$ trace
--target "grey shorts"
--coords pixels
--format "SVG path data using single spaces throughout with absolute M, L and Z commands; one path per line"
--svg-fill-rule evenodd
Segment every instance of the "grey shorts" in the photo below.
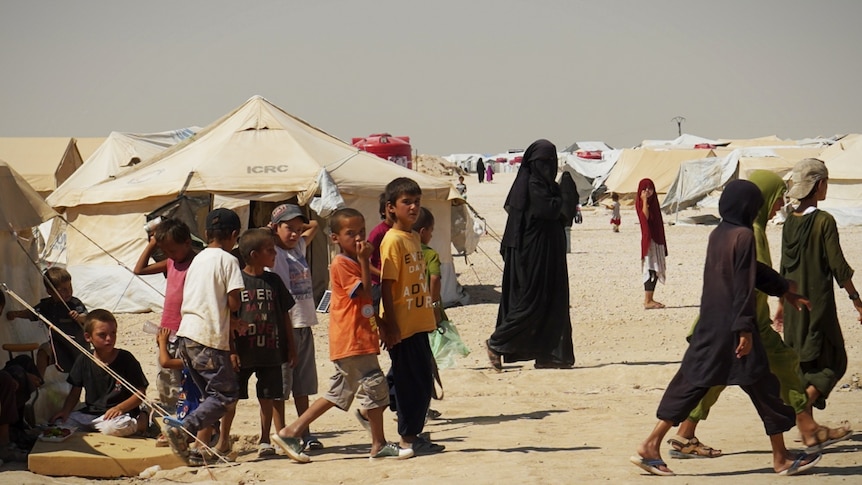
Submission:
M 380 368 L 377 356 L 372 354 L 349 357 L 332 362 L 336 368 L 336 374 L 330 378 L 330 388 L 322 398 L 331 402 L 340 409 L 345 410 L 349 408 L 355 396 L 358 400 L 359 406 L 364 409 L 374 409 L 389 406 L 389 390 L 386 378 Z
M 295 367 L 291 369 L 287 363 L 282 364 L 283 397 L 286 401 L 291 395 L 303 397 L 318 394 L 318 376 L 316 366 L 314 340 L 311 326 L 293 329 L 294 336 L 297 353 Z

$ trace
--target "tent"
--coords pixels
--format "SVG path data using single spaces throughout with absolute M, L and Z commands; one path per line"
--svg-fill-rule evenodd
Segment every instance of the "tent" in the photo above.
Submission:
M 609 191 L 624 194 L 637 192 L 638 184 L 641 179 L 648 178 L 652 179 L 659 194 L 667 193 L 677 174 L 682 163 L 689 160 L 695 160 L 714 156 L 714 152 L 709 149 L 681 149 L 661 150 L 645 149 L 625 149 L 621 151 L 619 158 L 609 173 L 604 183 Z
M 23 176 L 19 174 L 5 162 L 0 160 L 0 232 L 0 281 L 31 305 L 46 295 L 39 268 L 33 263 L 38 257 L 36 240 L 33 236 L 31 228 L 56 216 L 56 213 L 26 181 Z M 22 305 L 7 296 L 6 305 L 0 326 L 0 343 L 16 343 L 43 342 L 47 340 L 46 330 L 39 324 L 21 319 L 8 322 L 5 317 L 5 311 L 23 309 Z M 4 351 L 0 356 L 0 363 L 8 359 Z
M 829 184 L 826 199 L 817 206 L 829 211 L 840 225 L 862 225 L 862 136 L 857 135 L 849 138 L 838 147 L 828 152 L 821 154 L 820 159 L 824 161 L 829 171 Z
M 695 205 L 713 191 L 721 189 L 728 181 L 738 178 L 746 179 L 753 170 L 769 170 L 783 176 L 789 173 L 795 163 L 801 159 L 818 156 L 822 149 L 806 147 L 750 147 L 735 149 L 720 157 L 711 157 L 683 162 L 661 205 L 665 212 L 672 213 Z
M 33 189 L 43 196 L 49 194 L 83 164 L 83 160 L 77 148 L 75 139 L 66 137 L 26 137 L 22 138 L 0 138 L 0 159 L 6 160 L 9 165 L 18 171 Z
M 160 307 L 162 299 L 158 292 L 123 274 L 112 257 L 131 268 L 146 244 L 144 226 L 146 214 L 183 193 L 192 196 L 215 196 L 214 205 L 249 210 L 249 201 L 273 203 L 295 197 L 300 205 L 313 207 L 319 216 L 325 217 L 340 200 L 364 213 L 368 230 L 378 223 L 378 197 L 390 180 L 402 176 L 412 177 L 423 189 L 422 200 L 440 222 L 452 220 L 452 204 L 462 200 L 450 182 L 401 167 L 353 147 L 293 116 L 258 95 L 189 138 L 110 180 L 85 188 L 73 188 L 50 200 L 54 207 L 65 209 L 68 221 L 79 230 L 67 232 L 67 266 L 75 278 L 77 295 L 89 306 L 98 304 L 117 311 L 144 311 Z M 452 232 L 448 224 L 438 222 L 431 245 L 440 252 L 444 282 L 443 300 L 450 303 L 463 299 L 455 278 L 450 247 Z M 313 260 L 324 261 L 329 258 L 315 257 L 330 252 L 324 237 L 317 237 L 311 251 Z M 311 268 L 315 278 L 325 276 L 325 265 Z M 248 213 L 247 220 L 255 217 L 255 213 Z

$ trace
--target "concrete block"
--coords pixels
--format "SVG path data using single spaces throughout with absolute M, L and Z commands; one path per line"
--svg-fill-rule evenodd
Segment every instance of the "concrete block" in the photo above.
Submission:
M 65 441 L 60 443 L 37 441 L 28 458 L 28 469 L 34 473 L 51 476 L 72 476 L 102 478 L 131 477 L 136 476 L 145 469 L 155 465 L 160 465 L 162 469 L 170 469 L 186 465 L 181 459 L 174 455 L 169 447 L 155 447 L 155 439 L 113 437 L 97 433 L 83 433 L 77 432 Z

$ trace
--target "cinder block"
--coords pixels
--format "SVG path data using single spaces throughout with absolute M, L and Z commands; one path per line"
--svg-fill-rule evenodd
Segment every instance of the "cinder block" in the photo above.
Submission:
M 156 447 L 154 439 L 113 437 L 97 433 L 76 433 L 68 439 L 60 443 L 37 441 L 28 458 L 28 469 L 34 473 L 51 476 L 72 476 L 102 478 L 128 477 L 137 476 L 141 471 L 154 465 L 160 465 L 162 469 L 170 469 L 186 465 L 183 461 L 171 452 L 169 447 Z

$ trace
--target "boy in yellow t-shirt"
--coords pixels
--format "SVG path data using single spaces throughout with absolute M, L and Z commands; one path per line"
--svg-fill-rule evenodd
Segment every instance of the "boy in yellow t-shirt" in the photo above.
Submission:
M 426 274 L 426 269 L 419 235 L 412 228 L 418 216 L 421 204 L 421 188 L 411 179 L 402 177 L 393 180 L 386 187 L 386 210 L 393 224 L 381 243 L 381 299 L 383 310 L 382 317 L 395 335 L 380 335 L 389 352 L 392 365 L 388 374 L 390 401 L 390 408 L 397 413 L 401 448 L 412 448 L 415 454 L 428 454 L 443 451 L 444 447 L 419 436 L 423 429 L 433 392 L 433 358 L 427 333 L 437 329 Z
M 272 435 L 272 441 L 279 446 L 295 461 L 306 462 L 311 460 L 303 451 L 300 434 L 315 420 L 334 406 L 346 411 L 356 396 L 360 408 L 366 411 L 367 418 L 359 415 L 372 436 L 371 459 L 392 458 L 401 459 L 413 457 L 413 450 L 386 441 L 383 428 L 383 412 L 389 401 L 387 383 L 378 362 L 379 338 L 371 296 L 371 274 L 369 258 L 373 248 L 365 238 L 365 219 L 356 209 L 345 208 L 337 210 L 330 218 L 331 239 L 341 248 L 340 254 L 333 259 L 330 269 L 332 292 L 330 323 L 330 357 L 336 368 L 336 374 L 330 379 L 330 389 L 323 397 L 318 399 L 294 422 Z M 381 325 L 382 334 L 387 335 L 386 327 Z

